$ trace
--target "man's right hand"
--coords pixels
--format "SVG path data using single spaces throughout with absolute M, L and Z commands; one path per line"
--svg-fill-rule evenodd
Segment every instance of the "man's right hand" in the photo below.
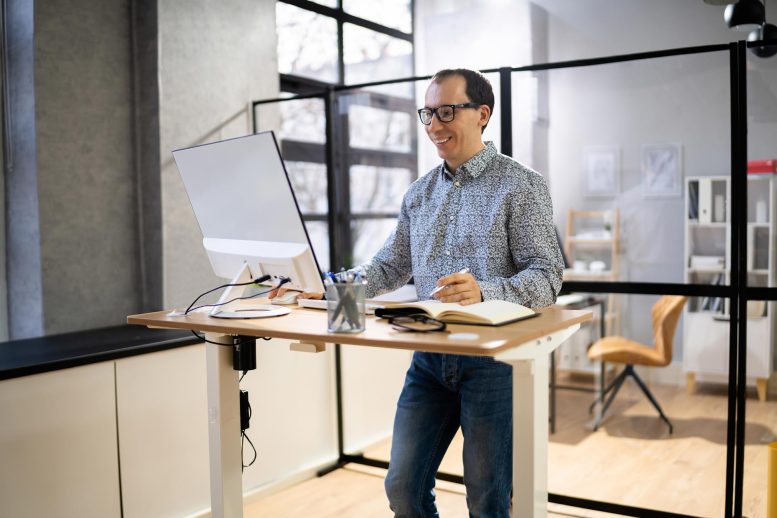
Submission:
M 298 295 L 298 298 L 307 299 L 313 299 L 320 300 L 324 298 L 324 294 L 315 292 L 303 292 Z M 282 286 L 274 289 L 268 293 L 268 298 L 271 299 L 277 296 L 283 295 L 288 289 Z

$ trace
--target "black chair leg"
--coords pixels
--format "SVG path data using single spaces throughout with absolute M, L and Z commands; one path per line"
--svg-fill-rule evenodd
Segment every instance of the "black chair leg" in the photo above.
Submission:
M 603 402 L 604 398 L 622 378 L 625 378 L 626 374 L 623 370 L 601 393 L 599 397 L 590 405 L 588 410 L 589 416 L 593 411 L 593 410 L 598 403 Z
M 594 423 L 593 429 L 596 431 L 604 418 L 605 414 L 624 382 L 628 374 L 628 368 L 621 372 L 612 383 L 610 388 L 606 389 L 608 390 L 613 389 L 602 409 L 600 414 L 597 417 Z
M 668 426 L 670 435 L 673 433 L 673 426 L 669 420 L 664 413 L 659 404 L 652 394 L 648 388 L 634 370 L 630 364 L 629 366 L 630 374 L 635 380 L 640 388 L 658 412 L 661 418 Z

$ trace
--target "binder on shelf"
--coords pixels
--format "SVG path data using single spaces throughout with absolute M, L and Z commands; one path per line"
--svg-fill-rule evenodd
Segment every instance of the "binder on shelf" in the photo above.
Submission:
M 725 268 L 725 257 L 721 256 L 691 255 L 689 265 L 690 268 L 712 270 L 721 270 Z
M 747 170 L 748 174 L 760 174 L 777 173 L 777 159 L 767 159 L 765 160 L 749 160 Z

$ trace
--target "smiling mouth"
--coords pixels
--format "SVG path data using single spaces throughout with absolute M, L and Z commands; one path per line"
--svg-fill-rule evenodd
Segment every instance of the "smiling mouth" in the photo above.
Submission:
M 440 145 L 448 142 L 453 137 L 446 137 L 448 138 L 440 139 L 433 139 L 433 141 L 436 145 Z

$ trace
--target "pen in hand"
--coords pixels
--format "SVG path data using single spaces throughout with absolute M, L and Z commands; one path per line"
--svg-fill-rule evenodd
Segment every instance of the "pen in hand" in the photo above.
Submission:
M 437 286 L 430 294 L 430 297 L 434 295 L 440 291 L 450 286 L 448 285 Z M 469 268 L 465 268 L 456 273 L 463 274 L 468 273 L 470 272 Z

